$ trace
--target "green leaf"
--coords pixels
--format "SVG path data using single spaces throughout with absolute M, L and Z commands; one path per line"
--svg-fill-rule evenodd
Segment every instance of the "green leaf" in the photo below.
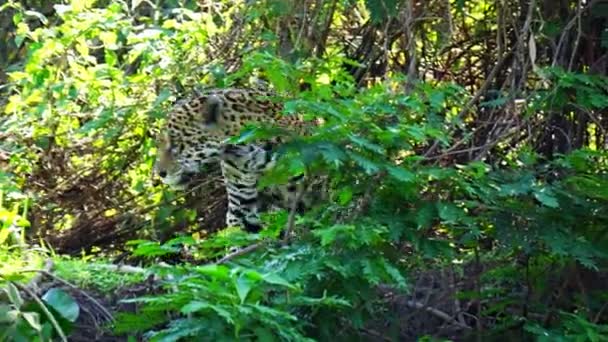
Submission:
M 200 320 L 192 319 L 176 319 L 171 322 L 168 329 L 160 332 L 151 334 L 150 342 L 169 342 L 188 341 L 197 340 L 193 338 L 198 334 L 199 334 L 207 328 L 206 324 Z
M 351 225 L 335 225 L 330 227 L 321 229 L 314 230 L 313 233 L 315 236 L 320 237 L 322 246 L 326 246 L 333 243 L 339 235 L 346 233 L 351 233 L 355 231 L 355 226 Z
M 156 98 L 152 106 L 154 107 L 158 107 L 158 106 L 166 101 L 171 95 L 171 91 L 167 88 L 162 88 L 160 92 Z
M 180 248 L 174 246 L 160 245 L 156 242 L 150 242 L 146 241 L 139 244 L 133 252 L 133 255 L 138 256 L 152 257 L 166 255 L 175 253 L 179 252 Z
M 13 322 L 15 317 L 11 313 L 12 309 L 11 309 L 10 305 L 2 304 L 0 304 L 0 324 L 5 323 L 11 323 Z
M 3 228 L 0 224 L 0 245 L 3 245 L 7 240 L 10 235 L 11 230 L 8 228 Z
M 594 93 L 590 95 L 590 101 L 592 106 L 598 109 L 603 109 L 607 107 L 608 107 L 608 99 L 604 94 Z
M 414 173 L 411 172 L 401 167 L 389 166 L 387 166 L 387 169 L 390 175 L 396 179 L 403 182 L 411 182 L 415 181 L 416 177 L 415 177 Z
M 263 275 L 263 281 L 269 284 L 278 285 L 279 285 L 292 289 L 297 289 L 297 287 L 286 280 L 277 274 L 275 273 L 271 273 Z
M 253 281 L 248 277 L 244 275 L 241 275 L 235 280 L 234 284 L 237 292 L 242 305 L 245 301 L 247 296 L 251 290 L 253 286 Z
M 364 259 L 362 262 L 362 271 L 367 281 L 374 285 L 380 284 L 382 280 L 379 274 L 381 274 L 379 269 L 381 265 L 378 265 L 378 261 L 373 259 Z
M 389 263 L 386 259 L 382 258 L 381 261 L 383 266 L 385 270 L 391 278 L 400 289 L 405 289 L 406 287 L 406 280 L 405 278 L 399 270 L 394 266 Z
M 188 314 L 192 313 L 206 309 L 210 307 L 210 304 L 206 302 L 198 301 L 192 301 L 185 305 L 181 308 L 180 312 L 184 314 Z
M 24 302 L 19 292 L 19 291 L 15 285 L 9 282 L 6 288 L 5 287 L 5 292 L 7 293 L 9 300 L 17 309 L 21 307 L 22 306 Z
M 415 221 L 418 229 L 423 229 L 430 228 L 435 217 L 436 212 L 435 207 L 433 203 L 427 202 L 421 207 L 417 210 L 416 215 Z
M 338 147 L 332 144 L 326 143 L 322 143 L 324 144 L 319 144 L 315 146 L 317 150 L 322 156 L 326 163 L 333 164 L 337 168 L 341 166 L 343 162 L 347 157 L 345 153 Z
M 39 316 L 37 312 L 25 312 L 21 314 L 23 315 L 22 316 L 34 330 L 39 331 L 41 331 L 42 327 L 40 323 L 40 321 Z
M 23 13 L 19 12 L 16 12 L 13 16 L 13 22 L 16 26 L 17 25 L 23 21 Z M 6 5 L 3 5 L 3 9 L 4 7 Z
M 80 309 L 78 303 L 74 300 L 72 296 L 63 290 L 59 288 L 52 288 L 43 295 L 42 300 L 58 312 L 62 317 L 71 322 L 75 322 L 78 318 Z
M 232 314 L 226 310 L 216 305 L 211 305 L 210 308 L 221 317 L 226 320 L 226 322 L 230 323 L 234 323 L 234 319 L 232 318 Z
M 217 265 L 213 264 L 211 265 L 206 265 L 196 268 L 197 272 L 211 277 L 220 280 L 225 280 L 230 279 L 230 269 L 223 265 Z
M 101 108 L 99 114 L 93 119 L 84 124 L 79 130 L 80 133 L 86 134 L 90 132 L 104 127 L 114 118 L 112 110 Z
M 293 299 L 294 304 L 296 303 L 302 305 L 306 305 L 313 306 L 317 307 L 322 305 L 324 306 L 342 308 L 352 307 L 352 304 L 346 300 L 338 297 L 332 296 L 327 296 L 326 290 L 325 292 L 324 290 L 323 297 L 317 298 L 308 297 L 304 296 Z
M 353 191 L 351 187 L 346 186 L 346 187 L 341 188 L 338 194 L 338 202 L 340 205 L 344 205 L 349 204 L 353 197 Z M 2 241 L 0 239 L 0 245 Z
M 464 217 L 464 213 L 462 209 L 451 203 L 441 202 L 437 203 L 437 207 L 440 217 L 444 222 L 449 223 L 455 223 Z
M 429 101 L 432 108 L 436 111 L 440 111 L 442 108 L 445 101 L 445 92 L 440 90 L 435 90 L 434 92 L 433 90 L 429 96 Z
M 293 321 L 297 321 L 297 317 L 294 316 L 286 312 L 269 307 L 257 304 L 255 304 L 250 306 L 251 308 L 256 310 L 258 314 L 266 315 L 267 316 L 281 319 L 285 319 Z
M 572 186 L 573 186 L 575 190 L 586 196 L 603 200 L 608 200 L 608 180 L 604 180 L 597 177 L 579 176 L 575 176 L 567 178 L 566 182 Z
M 189 314 L 208 309 L 212 310 L 227 321 L 229 323 L 234 323 L 233 317 L 232 317 L 231 313 L 224 309 L 216 305 L 211 304 L 207 302 L 199 301 L 192 301 L 182 307 L 180 311 L 184 314 Z
M 456 13 L 458 14 L 462 14 L 465 8 L 466 2 L 468 0 L 455 0 L 454 5 L 453 4 Z
M 379 171 L 379 167 L 375 162 L 360 155 L 352 152 L 348 153 L 352 160 L 356 162 L 359 166 L 363 168 L 367 174 L 373 174 Z
M 272 332 L 272 330 L 265 327 L 258 327 L 253 330 L 253 331 L 258 341 L 263 341 L 268 342 L 277 341 L 278 339 Z
M 249 269 L 243 271 L 243 274 L 253 281 L 259 281 L 263 279 L 263 275 L 259 272 L 255 270 L 251 269 Z
M 357 136 L 353 134 L 349 134 L 349 140 L 359 146 L 376 153 L 384 155 L 386 153 L 385 149 L 381 146 L 371 142 L 368 140 L 362 137 Z
M 517 181 L 513 183 L 509 183 L 501 185 L 499 193 L 502 196 L 515 196 L 519 195 L 528 194 L 532 188 L 534 183 L 534 176 L 528 173 L 519 177 Z
M 555 208 L 559 207 L 559 204 L 556 198 L 552 195 L 552 191 L 546 188 L 533 192 L 536 199 L 544 205 L 548 207 Z
M 381 22 L 385 20 L 390 16 L 393 16 L 399 13 L 397 12 L 399 1 L 395 0 L 366 0 L 365 4 L 370 13 L 372 21 L 377 22 Z
M 26 10 L 25 12 L 24 10 L 24 14 L 28 16 L 37 18 L 43 25 L 46 25 L 48 23 L 48 19 L 41 13 L 34 11 L 30 10 Z

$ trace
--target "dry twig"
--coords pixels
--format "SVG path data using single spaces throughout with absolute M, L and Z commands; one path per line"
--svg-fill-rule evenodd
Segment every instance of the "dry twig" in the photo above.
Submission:
M 304 186 L 302 185 L 297 191 L 292 203 L 291 204 L 290 210 L 285 230 L 283 240 L 282 242 L 285 244 L 288 242 L 291 235 L 294 229 L 297 206 L 301 199 L 304 191 Z
M 216 262 L 214 263 L 217 264 L 222 264 L 227 262 L 237 257 L 247 254 L 256 250 L 267 243 L 263 241 L 251 245 L 244 248 L 236 251 L 225 256 Z
M 26 286 L 30 289 L 34 291 L 38 288 L 38 285 L 42 279 L 44 275 L 45 274 L 41 272 L 37 272 L 37 274 L 30 280 Z M 46 272 L 50 272 L 54 266 L 54 263 L 52 259 L 47 259 L 44 265 L 43 270 Z
M 470 330 L 472 328 L 465 324 L 458 321 L 448 314 L 438 309 L 430 307 L 416 301 L 408 300 L 406 303 L 406 305 L 412 308 L 425 310 L 426 311 L 441 319 L 457 326 L 464 329 Z

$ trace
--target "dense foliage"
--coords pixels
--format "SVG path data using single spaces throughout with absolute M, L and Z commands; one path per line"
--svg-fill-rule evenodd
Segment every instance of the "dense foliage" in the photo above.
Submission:
M 341 340 L 492 339 L 566 341 L 608 341 L 608 152 L 607 5 L 597 1 L 338 0 L 180 1 L 8 1 L 0 6 L 0 78 L 3 110 L 0 125 L 0 341 L 90 340 L 92 336 L 143 338 L 155 341 L 200 340 L 326 341 Z M 284 113 L 322 122 L 307 136 L 294 136 L 279 149 L 279 164 L 264 177 L 261 187 L 279 183 L 302 171 L 331 180 L 328 199 L 300 216 L 288 209 L 263 215 L 265 230 L 256 235 L 223 226 L 224 196 L 218 174 L 204 175 L 197 187 L 185 192 L 172 191 L 152 176 L 157 135 L 174 100 L 202 88 L 230 86 L 274 89 L 286 99 Z M 235 140 L 246 142 L 278 133 L 264 126 L 250 126 Z M 295 231 L 291 239 L 278 238 L 281 230 Z

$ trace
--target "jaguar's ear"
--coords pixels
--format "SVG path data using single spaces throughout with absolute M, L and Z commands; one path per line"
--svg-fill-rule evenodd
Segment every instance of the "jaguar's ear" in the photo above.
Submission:
M 203 120 L 206 125 L 210 125 L 217 124 L 221 113 L 223 102 L 218 96 L 214 95 L 209 95 L 206 100 L 203 112 Z

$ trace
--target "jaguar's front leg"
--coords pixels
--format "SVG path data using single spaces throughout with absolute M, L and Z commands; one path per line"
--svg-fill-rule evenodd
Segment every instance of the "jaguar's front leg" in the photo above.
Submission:
M 227 225 L 232 226 L 237 226 L 249 232 L 255 233 L 261 231 L 261 225 L 259 215 L 257 181 L 257 175 L 249 173 L 247 170 L 242 170 L 228 160 L 223 160 L 221 164 L 227 193 L 228 203 L 226 218 Z

